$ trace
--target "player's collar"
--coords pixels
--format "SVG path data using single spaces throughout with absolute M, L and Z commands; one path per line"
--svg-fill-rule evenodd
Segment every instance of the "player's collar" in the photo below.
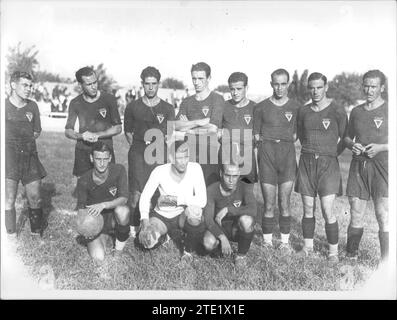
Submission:
M 275 100 L 273 96 L 272 96 L 268 99 L 276 106 L 281 107 L 285 105 L 289 102 L 289 98 L 287 96 L 284 102 L 282 103 L 277 102 L 276 98 Z

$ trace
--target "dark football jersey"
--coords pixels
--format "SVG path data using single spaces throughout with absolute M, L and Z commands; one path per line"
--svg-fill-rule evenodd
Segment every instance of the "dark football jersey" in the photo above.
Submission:
M 254 119 L 254 112 L 255 104 L 253 101 L 249 101 L 249 104 L 243 107 L 239 108 L 232 104 L 231 100 L 224 102 L 223 111 L 222 122 L 221 126 L 224 130 L 223 141 L 230 141 L 241 142 L 239 144 L 252 143 L 252 134 Z M 251 140 L 246 132 L 250 132 Z M 228 134 L 224 133 L 227 129 Z
M 303 106 L 298 110 L 297 125 L 297 131 L 302 147 L 302 152 L 315 154 L 337 156 L 337 146 L 339 139 L 343 139 L 345 136 L 347 128 L 347 116 L 344 108 L 337 105 L 332 101 L 331 104 L 319 112 L 313 111 L 311 104 Z
M 294 142 L 293 134 L 297 132 L 296 123 L 297 113 L 300 106 L 298 103 L 292 100 L 288 100 L 283 106 L 277 106 L 269 99 L 267 99 L 257 104 L 254 116 L 254 135 L 259 134 L 263 139 L 280 140 Z
M 128 198 L 127 177 L 125 169 L 121 164 L 117 164 L 109 163 L 109 175 L 105 182 L 99 185 L 96 184 L 93 179 L 93 169 L 89 170 L 80 177 L 77 184 L 77 206 L 79 209 L 84 208 L 88 205 L 90 205 L 114 200 L 120 197 L 124 197 Z
M 74 129 L 77 117 L 79 121 L 79 133 L 82 133 L 86 131 L 94 132 L 98 132 L 106 130 L 115 125 L 121 124 L 121 122 L 116 99 L 114 96 L 104 92 L 100 92 L 102 93 L 97 101 L 90 103 L 84 100 L 83 96 L 79 95 L 70 102 L 67 121 L 65 129 Z M 78 139 L 76 146 L 79 148 L 87 149 L 91 148 L 92 143 Z M 112 146 L 112 137 L 102 138 L 101 141 L 105 142 L 107 145 Z
M 351 111 L 348 128 L 348 135 L 352 140 L 365 146 L 371 143 L 380 144 L 388 144 L 388 104 L 386 102 L 377 108 L 369 111 L 364 108 L 365 104 L 357 106 Z M 379 157 L 381 154 L 377 154 L 375 158 Z
M 146 131 L 150 129 L 160 129 L 165 136 L 167 133 L 167 121 L 175 121 L 175 112 L 172 105 L 162 100 L 154 107 L 149 107 L 143 103 L 142 99 L 134 101 L 127 105 L 124 116 L 124 131 L 134 133 L 134 140 L 145 141 L 144 138 Z
M 21 108 L 18 108 L 11 103 L 9 99 L 6 99 L 5 106 L 5 142 L 29 142 L 34 141 L 34 132 L 40 133 L 42 129 L 41 128 L 40 114 L 36 102 L 29 100 L 25 106 Z
M 207 204 L 204 209 L 203 213 L 208 230 L 216 237 L 224 233 L 222 229 L 215 221 L 216 214 L 222 209 L 226 207 L 228 208 L 228 213 L 223 219 L 230 217 L 235 217 L 243 215 L 247 215 L 255 217 L 257 213 L 256 200 L 251 187 L 247 184 L 241 181 L 238 181 L 236 190 L 231 195 L 227 196 L 222 195 L 220 188 L 220 182 L 215 182 L 207 188 Z

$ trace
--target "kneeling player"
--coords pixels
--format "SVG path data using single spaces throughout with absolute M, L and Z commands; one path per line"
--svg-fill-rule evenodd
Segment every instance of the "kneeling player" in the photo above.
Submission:
M 221 172 L 221 181 L 213 183 L 207 190 L 207 204 L 204 210 L 204 217 L 208 229 L 205 233 L 203 241 L 204 246 L 207 251 L 212 251 L 217 248 L 220 242 L 222 255 L 230 255 L 232 251 L 229 240 L 238 242 L 238 251 L 234 258 L 236 267 L 245 266 L 246 256 L 253 238 L 254 232 L 254 218 L 257 212 L 256 201 L 253 192 L 252 184 L 246 184 L 240 180 L 240 170 L 238 165 L 230 164 L 223 164 Z
M 16 71 L 12 74 L 10 82 L 11 88 L 11 96 L 6 100 L 5 107 L 5 120 L 6 130 L 5 139 L 6 161 L 6 184 L 5 221 L 7 233 L 12 234 L 16 233 L 16 216 L 15 203 L 19 180 L 25 186 L 29 207 L 29 216 L 31 232 L 34 236 L 42 233 L 46 226 L 41 206 L 41 197 L 40 193 L 41 179 L 46 176 L 46 172 L 39 159 L 35 140 L 38 138 L 41 132 L 41 126 L 39 110 L 37 104 L 33 101 L 28 99 L 30 95 L 32 87 L 32 76 L 25 72 Z
M 172 143 L 169 149 L 169 159 L 171 163 L 164 164 L 157 167 L 153 170 L 145 186 L 141 196 L 139 206 L 141 214 L 141 230 L 139 234 L 139 241 L 145 248 L 150 249 L 154 247 L 166 234 L 172 234 L 178 229 L 184 227 L 188 233 L 193 232 L 200 235 L 200 230 L 204 231 L 205 226 L 202 217 L 202 209 L 205 205 L 207 200 L 205 183 L 202 170 L 199 163 L 189 162 L 189 148 L 187 143 L 183 141 L 177 141 Z M 160 195 L 153 210 L 150 210 L 151 200 L 157 188 Z M 184 256 L 189 256 L 189 253 L 184 252 Z
M 94 216 L 102 215 L 104 219 L 104 226 L 100 234 L 92 240 L 88 242 L 87 246 L 90 256 L 95 260 L 104 261 L 106 244 L 109 234 L 115 233 L 116 240 L 115 245 L 115 253 L 119 254 L 123 249 L 129 236 L 129 210 L 126 205 L 128 197 L 127 178 L 125 169 L 122 165 L 111 163 L 111 150 L 108 145 L 98 140 L 93 146 L 91 154 L 91 158 L 94 168 L 89 170 L 80 177 L 77 184 L 78 199 L 77 206 L 78 209 L 87 208 L 89 213 Z
M 347 245 L 347 254 L 349 258 L 357 259 L 359 245 L 363 232 L 363 218 L 368 200 L 373 199 L 375 212 L 379 227 L 379 236 L 381 255 L 381 259 L 385 260 L 388 255 L 388 176 L 388 106 L 381 96 L 384 89 L 386 79 L 384 74 L 378 70 L 372 70 L 363 75 L 363 87 L 367 102 L 353 109 L 350 116 L 348 130 L 348 135 L 345 139 L 346 145 L 353 151 L 353 157 L 350 168 L 347 186 L 347 193 L 351 208 L 351 220 L 348 228 Z

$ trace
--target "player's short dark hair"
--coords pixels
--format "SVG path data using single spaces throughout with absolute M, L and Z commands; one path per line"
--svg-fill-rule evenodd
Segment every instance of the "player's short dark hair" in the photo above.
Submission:
M 273 81 L 273 79 L 275 76 L 282 75 L 286 75 L 287 77 L 287 82 L 289 82 L 290 78 L 288 71 L 282 68 L 280 68 L 276 70 L 271 73 L 271 81 Z
M 156 78 L 158 82 L 159 82 L 161 78 L 161 74 L 160 74 L 159 70 L 154 67 L 150 66 L 149 66 L 142 70 L 140 77 L 142 81 L 146 81 L 144 80 L 148 77 L 152 77 Z
M 383 85 L 386 83 L 386 77 L 384 74 L 384 73 L 377 69 L 373 70 L 370 70 L 366 72 L 363 76 L 363 81 L 368 78 L 372 78 L 371 79 L 375 78 L 379 78 L 380 80 L 380 84 Z
M 169 153 L 170 154 L 174 156 L 175 154 L 179 149 L 184 150 L 186 149 L 189 150 L 189 146 L 187 142 L 187 137 L 185 136 L 183 140 L 176 140 L 171 143 L 168 147 Z
M 245 73 L 239 72 L 235 72 L 231 74 L 228 79 L 228 84 L 234 83 L 242 81 L 244 84 L 244 86 L 247 86 L 248 82 L 248 77 Z
M 105 143 L 101 141 L 98 141 L 94 143 L 91 150 L 91 153 L 93 156 L 95 151 L 100 152 L 109 152 L 107 153 L 112 154 L 110 147 Z
M 197 63 L 192 65 L 191 70 L 191 74 L 194 71 L 204 71 L 206 74 L 207 79 L 211 74 L 211 68 L 207 63 L 203 62 L 199 62 Z
M 240 171 L 242 165 L 238 164 L 234 161 L 229 161 L 231 162 L 223 163 L 220 167 L 220 169 L 221 173 L 225 173 L 226 168 L 227 166 L 231 166 L 238 167 Z
M 83 76 L 87 77 L 92 75 L 95 74 L 96 74 L 93 68 L 87 66 L 87 67 L 80 68 L 75 74 L 75 77 L 78 82 L 81 83 L 83 82 L 82 78 Z
M 33 76 L 29 73 L 24 71 L 14 71 L 11 76 L 10 79 L 10 83 L 14 82 L 15 83 L 19 81 L 22 78 L 32 81 L 33 80 Z
M 323 80 L 325 86 L 326 83 L 327 85 L 327 77 L 321 73 L 317 72 L 314 72 L 310 74 L 308 78 L 308 84 L 310 81 L 319 80 Z

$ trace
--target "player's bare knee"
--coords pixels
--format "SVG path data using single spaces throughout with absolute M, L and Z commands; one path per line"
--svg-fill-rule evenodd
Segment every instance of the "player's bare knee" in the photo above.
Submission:
M 5 204 L 5 209 L 8 210 L 12 209 L 15 205 L 16 199 L 17 198 L 12 195 L 6 195 Z
M 252 232 L 253 230 L 254 225 L 254 221 L 253 217 L 246 215 L 244 215 L 239 218 L 239 226 L 241 230 L 248 233 L 248 232 Z
M 129 222 L 129 208 L 126 206 L 117 206 L 114 211 L 115 211 L 116 217 L 119 224 L 124 225 L 128 224 Z
M 28 193 L 27 194 L 28 202 L 30 207 L 33 208 L 40 208 L 41 206 L 41 199 L 40 192 L 30 192 Z
M 207 233 L 204 237 L 203 242 L 204 247 L 206 250 L 207 251 L 213 251 L 216 247 L 217 243 L 217 239 L 211 234 L 211 235 Z

